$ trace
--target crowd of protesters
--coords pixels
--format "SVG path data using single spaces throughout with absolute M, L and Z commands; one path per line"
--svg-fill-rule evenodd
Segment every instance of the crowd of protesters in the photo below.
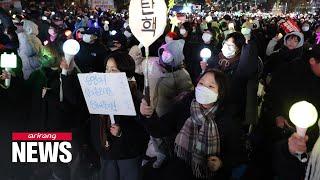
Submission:
M 1 108 L 0 126 L 1 130 L 0 144 L 1 160 L 0 179 L 47 180 L 73 180 L 92 179 L 115 180 L 148 180 L 239 179 L 320 180 L 320 171 L 319 128 L 318 123 L 309 128 L 305 137 L 297 135 L 295 127 L 289 119 L 289 109 L 295 102 L 306 100 L 320 110 L 320 16 L 316 14 L 296 14 L 280 15 L 223 13 L 187 14 L 174 32 L 170 32 L 170 23 L 161 37 L 150 46 L 150 57 L 148 62 L 145 61 L 145 50 L 131 32 L 126 9 L 119 12 L 108 10 L 81 8 L 73 5 L 69 8 L 61 9 L 32 5 L 20 11 L 0 9 L 0 53 L 15 53 L 17 57 L 17 67 L 9 71 L 2 68 L 0 92 Z M 106 115 L 94 115 L 89 112 L 76 74 L 92 72 L 111 73 L 122 72 L 126 73 L 137 115 L 133 116 L 115 116 L 115 124 L 111 124 L 111 118 Z M 69 163 L 11 163 L 11 134 L 15 131 L 54 132 L 64 131 L 73 133 L 72 150 L 73 160 Z M 64 57 L 62 46 L 67 39 L 76 39 L 80 45 L 80 50 L 69 65 Z M 147 65 L 150 91 L 150 104 L 144 96 L 144 82 Z M 200 51 L 204 48 L 210 49 L 212 54 L 208 61 L 201 60 Z M 297 154 L 306 153 L 310 161 L 302 161 Z M 4 80 L 11 78 L 11 86 L 4 86 Z M 62 69 L 66 69 L 67 73 L 62 75 Z

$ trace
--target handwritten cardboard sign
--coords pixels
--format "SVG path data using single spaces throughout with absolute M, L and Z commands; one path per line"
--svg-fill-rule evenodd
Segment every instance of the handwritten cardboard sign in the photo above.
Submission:
M 84 73 L 82 74 L 78 74 L 78 76 L 80 83 L 85 99 L 88 109 L 91 114 L 117 115 L 135 116 L 136 113 L 130 90 L 128 82 L 125 73 Z

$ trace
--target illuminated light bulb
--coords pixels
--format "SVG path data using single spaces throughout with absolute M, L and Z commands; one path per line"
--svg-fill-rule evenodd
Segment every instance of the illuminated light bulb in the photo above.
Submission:
M 205 61 L 211 57 L 211 50 L 207 48 L 203 48 L 200 52 L 200 56 L 204 61 L 205 59 Z
M 204 62 L 208 62 L 207 61 L 211 56 L 211 50 L 207 48 L 203 48 L 200 52 L 200 56 Z M 203 75 L 204 71 L 204 69 L 202 72 Z
M 72 39 L 68 39 L 70 40 L 65 41 L 63 45 L 63 49 L 66 61 L 68 65 L 69 65 L 72 60 L 73 60 L 74 56 L 78 53 L 80 49 L 80 45 L 77 40 Z M 68 70 L 64 69 L 62 70 L 62 74 L 66 75 Z
M 73 33 L 69 30 L 66 30 L 65 32 L 65 36 L 68 37 Z
M 73 3 L 72 1 L 71 5 L 75 5 L 74 1 Z
M 55 15 L 55 12 L 53 11 L 52 10 L 51 15 Z
M 306 101 L 301 101 L 292 105 L 292 106 L 289 111 L 289 117 L 291 121 L 294 125 L 296 125 L 298 135 L 302 137 L 304 137 L 307 129 L 308 128 L 315 124 L 318 118 L 318 113 L 315 107 L 310 103 Z
M 17 66 L 17 57 L 14 53 L 8 54 L 5 52 L 2 54 L 1 55 L 1 61 L 0 66 L 3 68 L 16 68 Z
M 45 40 L 43 43 L 45 46 L 49 43 L 48 40 Z
M 8 54 L 6 52 L 2 54 L 1 55 L 1 60 L 0 65 L 3 69 L 4 67 L 6 71 L 9 72 L 12 68 L 16 68 L 17 66 L 17 57 L 14 53 Z M 5 79 L 5 86 L 8 87 L 10 86 L 11 77 L 10 75 L 8 79 Z
M 213 16 L 208 16 L 205 18 L 206 22 L 210 23 L 208 22 L 211 22 L 213 20 L 212 17 Z
M 116 35 L 117 32 L 114 30 L 113 30 L 109 33 L 113 36 Z

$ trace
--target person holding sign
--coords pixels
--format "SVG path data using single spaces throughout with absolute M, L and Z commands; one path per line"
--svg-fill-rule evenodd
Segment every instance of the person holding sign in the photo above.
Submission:
M 92 141 L 97 151 L 100 153 L 102 162 L 101 173 L 101 179 L 106 180 L 142 180 L 141 168 L 142 156 L 146 148 L 148 137 L 143 127 L 138 122 L 136 116 L 114 116 L 115 123 L 113 123 L 109 115 L 91 115 L 90 119 L 91 125 L 91 133 Z M 137 91 L 137 86 L 134 78 L 135 68 L 134 60 L 126 53 L 119 51 L 114 53 L 113 53 L 107 58 L 106 65 L 106 73 L 114 73 L 125 72 L 128 80 L 133 100 L 137 104 L 139 95 Z M 138 108 L 138 105 L 134 106 Z
M 233 122 L 226 111 L 226 107 L 225 101 L 227 90 L 226 77 L 221 71 L 210 69 L 203 73 L 195 89 L 195 93 L 184 93 L 180 95 L 176 104 L 172 107 L 170 111 L 160 117 L 154 112 L 152 107 L 147 105 L 146 101 L 143 99 L 140 105 L 140 111 L 142 115 L 142 121 L 146 129 L 155 137 L 162 137 L 174 134 L 176 135 L 175 142 L 175 156 L 164 171 L 163 176 L 159 179 L 181 179 L 188 180 L 213 178 L 214 179 L 227 179 L 230 174 L 226 173 L 231 169 L 231 160 L 234 164 L 238 161 L 240 150 L 240 134 L 237 122 Z

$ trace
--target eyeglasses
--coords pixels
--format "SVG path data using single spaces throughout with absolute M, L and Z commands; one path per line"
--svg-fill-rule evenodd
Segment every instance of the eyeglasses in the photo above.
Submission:
M 229 43 L 227 41 L 223 41 L 222 45 L 225 45 L 229 48 L 235 48 L 236 47 L 235 44 Z

